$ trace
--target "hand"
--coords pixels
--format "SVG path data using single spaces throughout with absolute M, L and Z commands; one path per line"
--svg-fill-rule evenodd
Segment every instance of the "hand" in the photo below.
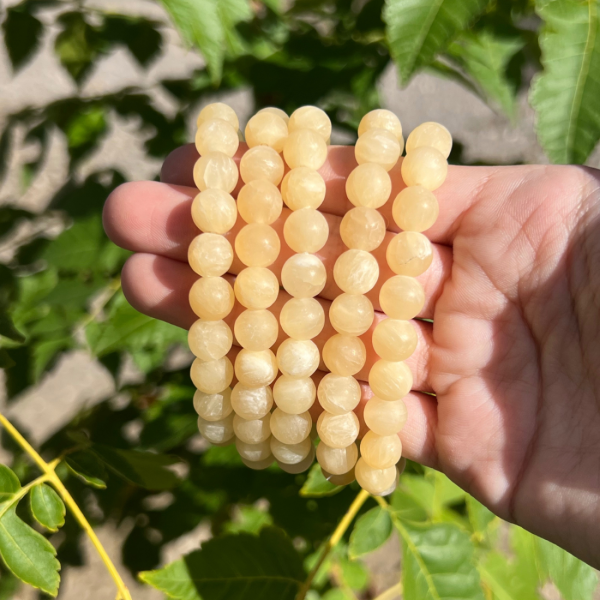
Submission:
M 426 233 L 435 247 L 433 265 L 420 279 L 428 298 L 421 317 L 435 322 L 415 321 L 420 339 L 417 352 L 407 362 L 414 374 L 414 389 L 406 399 L 410 418 L 401 434 L 405 457 L 440 470 L 500 516 L 560 545 L 592 565 L 600 566 L 600 349 L 600 171 L 576 167 L 450 167 L 447 181 L 436 193 L 441 208 L 438 222 Z M 103 216 L 107 233 L 116 244 L 137 252 L 124 265 L 123 291 L 135 309 L 187 329 L 197 319 L 188 306 L 188 290 L 197 277 L 187 265 L 187 247 L 198 232 L 190 217 L 190 205 L 196 193 L 191 174 L 197 154 L 192 145 L 176 149 L 163 164 L 162 182 L 125 183 L 110 195 Z M 356 164 L 351 147 L 332 147 L 322 173 L 327 182 L 327 196 L 321 208 L 330 225 L 330 240 L 319 254 L 331 275 L 336 257 L 345 249 L 337 232 L 342 215 L 351 208 L 344 191 L 345 179 Z M 380 284 L 392 275 L 385 262 L 385 249 L 393 231 L 390 202 L 382 209 L 389 225 L 388 236 L 376 254 L 381 270 L 380 283 L 369 295 L 377 310 Z M 287 208 L 275 225 L 282 239 L 282 253 L 273 268 L 277 275 L 291 252 L 283 242 L 282 226 L 288 212 Z M 362 337 L 369 351 L 367 364 L 357 377 L 364 382 L 375 357 L 368 332 Z M 320 299 L 325 309 L 340 292 L 331 278 Z M 392 170 L 393 198 L 403 186 L 398 165 Z M 329 324 L 316 341 L 320 347 L 333 332 Z M 363 403 L 372 394 L 363 384 Z M 274 312 L 287 300 L 283 291 Z M 243 266 L 233 262 L 232 278 Z M 232 325 L 240 306 L 227 320 Z

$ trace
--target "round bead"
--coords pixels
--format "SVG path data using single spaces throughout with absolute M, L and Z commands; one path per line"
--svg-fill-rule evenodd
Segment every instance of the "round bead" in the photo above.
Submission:
M 308 454 L 303 460 L 298 463 L 294 464 L 287 464 L 280 461 L 277 463 L 281 470 L 287 473 L 292 474 L 297 474 L 302 473 L 308 470 L 312 466 L 315 457 L 315 453 L 314 446 L 311 445 L 310 450 Z
M 352 470 L 356 463 L 358 458 L 358 449 L 355 442 L 344 448 L 333 448 L 320 441 L 317 447 L 316 455 L 320 466 L 328 472 L 334 475 L 341 475 Z
M 277 407 L 273 412 L 271 418 L 271 430 L 274 437 L 281 442 L 287 444 L 297 444 L 309 437 L 312 426 L 312 420 L 310 414 L 307 412 L 295 415 L 286 413 Z
M 371 431 L 381 436 L 386 436 L 396 434 L 404 427 L 407 419 L 407 409 L 403 400 L 387 401 L 382 400 L 376 397 L 372 397 L 366 404 L 364 410 L 364 417 L 365 423 Z
M 354 467 L 349 472 L 339 475 L 332 474 L 321 468 L 324 478 L 328 481 L 334 485 L 339 486 L 343 486 L 348 485 L 355 481 Z
M 337 334 L 330 337 L 324 345 L 322 355 L 326 366 L 334 374 L 342 376 L 349 376 L 354 375 L 360 371 L 366 362 L 366 349 L 364 344 L 359 337 Z
M 401 275 L 397 275 L 387 280 L 381 288 L 379 298 L 381 309 L 390 317 L 394 319 L 409 320 L 417 316 L 423 308 L 425 300 L 425 296 L 423 288 L 419 282 L 414 278 Z
M 407 153 L 412 152 L 415 148 L 426 146 L 435 148 L 447 159 L 449 155 L 452 147 L 452 137 L 449 131 L 443 125 L 433 122 L 425 122 L 414 129 L 409 136 L 406 143 L 406 147 Z
M 395 362 L 383 360 L 379 360 L 373 366 L 369 374 L 369 384 L 374 394 L 381 399 L 387 401 L 399 400 L 408 394 L 412 387 L 413 380 L 411 372 L 407 365 L 403 362 Z
M 345 188 L 347 197 L 354 206 L 362 206 L 377 209 L 384 205 L 387 201 L 391 193 L 392 187 L 391 179 L 388 173 L 381 165 L 374 163 L 366 163 L 356 167 L 350 174 L 347 179 Z
M 268 146 L 262 145 L 250 149 L 244 153 L 240 162 L 240 174 L 245 184 L 253 180 L 266 180 L 278 186 L 283 176 L 284 170 L 283 160 L 276 150 Z
M 246 265 L 252 267 L 266 267 L 272 264 L 278 257 L 280 250 L 280 241 L 277 232 L 269 225 L 258 223 L 251 223 L 246 225 L 240 230 L 235 239 L 235 251 L 239 259 Z
M 375 163 L 380 165 L 388 172 L 397 162 L 403 149 L 403 142 L 399 141 L 394 134 L 385 129 L 370 129 L 363 134 L 357 141 L 355 147 L 355 156 L 356 160 L 359 165 L 366 163 Z
M 239 143 L 238 131 L 228 122 L 222 119 L 215 118 L 206 120 L 198 127 L 195 137 L 195 146 L 201 156 L 214 151 L 221 152 L 232 158 L 238 149 Z
M 402 127 L 399 118 L 391 111 L 384 109 L 375 109 L 366 114 L 361 120 L 358 129 L 358 135 L 361 136 L 366 132 L 372 129 L 384 129 L 390 131 L 398 140 L 402 140 Z
M 199 390 L 196 391 L 193 398 L 193 406 L 198 415 L 207 421 L 216 421 L 226 418 L 233 410 L 230 399 L 231 395 L 231 388 L 226 388 L 221 392 L 213 394 L 207 394 Z
M 279 291 L 279 281 L 273 272 L 264 267 L 250 267 L 241 271 L 235 280 L 234 287 L 235 295 L 240 304 L 246 308 L 251 309 L 265 309 L 269 307 L 276 301 Z
M 406 231 L 421 232 L 430 228 L 435 222 L 439 214 L 439 207 L 438 202 L 434 194 L 427 189 L 421 186 L 414 186 L 405 188 L 396 197 L 393 204 L 393 217 L 398 227 Z
M 274 458 L 271 453 L 269 456 L 262 460 L 258 461 L 252 461 L 245 458 L 241 456 L 241 459 L 245 466 L 253 470 L 262 470 L 266 469 L 273 464 Z
M 242 459 L 253 462 L 259 462 L 265 460 L 271 456 L 270 440 L 268 439 L 256 444 L 250 444 L 245 442 L 238 438 L 235 442 L 236 448 Z
M 269 412 L 263 417 L 259 419 L 247 420 L 235 414 L 233 420 L 233 426 L 235 434 L 238 439 L 249 444 L 256 444 L 268 440 L 271 434 L 269 425 L 271 416 Z
M 201 417 L 197 418 L 198 428 L 202 436 L 208 441 L 214 444 L 223 444 L 234 438 L 233 421 L 234 415 L 232 413 L 223 419 L 216 421 L 209 421 L 205 420 Z
M 192 269 L 198 274 L 205 277 L 219 277 L 228 271 L 233 261 L 234 252 L 228 240 L 221 235 L 210 233 L 205 233 L 198 236 L 192 240 L 188 249 L 188 261 Z
M 316 388 L 314 382 L 310 377 L 300 378 L 293 378 L 286 376 L 281 376 L 275 383 L 273 387 L 273 394 L 275 402 L 280 409 L 289 414 L 298 414 L 303 413 L 310 409 L 314 403 L 316 396 Z
M 326 160 L 328 151 L 325 140 L 318 134 L 313 131 L 306 129 L 299 129 L 290 133 L 284 145 L 283 154 L 287 165 L 292 169 L 300 167 L 305 167 L 316 170 L 322 167 Z
M 242 349 L 238 354 L 235 360 L 235 374 L 240 383 L 246 387 L 263 387 L 269 385 L 274 381 L 277 375 L 277 365 L 275 355 L 271 350 L 253 351 Z
M 288 123 L 290 118 L 286 112 L 279 108 L 275 107 L 266 107 L 259 110 L 256 114 L 268 113 L 273 114 L 282 118 L 286 124 Z
M 329 313 L 329 317 L 332 327 L 339 333 L 354 336 L 359 336 L 365 333 L 371 327 L 374 317 L 374 309 L 370 300 L 365 295 L 344 293 L 335 298 L 330 307 Z
M 292 256 L 286 261 L 282 268 L 281 277 L 283 287 L 289 294 L 297 298 L 310 298 L 316 296 L 324 289 L 327 278 L 327 273 L 322 261 L 317 256 L 307 253 L 300 253 Z
M 283 205 L 281 194 L 277 187 L 269 181 L 263 180 L 254 180 L 243 186 L 238 195 L 237 200 L 237 208 L 243 220 L 249 223 L 261 223 L 269 225 L 278 219 L 281 214 Z
M 270 441 L 270 448 L 277 461 L 286 464 L 298 464 L 310 454 L 312 447 L 312 443 L 309 437 L 296 444 L 285 444 L 273 436 Z
M 279 153 L 283 151 L 283 145 L 288 134 L 288 128 L 286 123 L 282 117 L 271 112 L 257 112 L 248 122 L 245 129 L 245 138 L 247 143 L 250 148 L 261 145 L 269 146 Z
M 234 190 L 238 180 L 238 169 L 234 160 L 225 154 L 220 152 L 211 152 L 197 159 L 193 169 L 193 179 L 196 186 L 201 192 L 209 188 L 222 190 L 229 193 Z
M 402 449 L 402 445 L 398 436 L 394 434 L 391 435 L 381 436 L 369 430 L 360 443 L 361 456 L 370 467 L 377 469 L 385 469 L 394 465 L 400 460 Z
M 304 208 L 291 213 L 285 221 L 283 232 L 285 240 L 289 247 L 296 252 L 303 252 L 316 253 L 324 246 L 327 241 L 329 234 L 329 227 L 327 221 L 321 212 L 311 208 Z
M 315 132 L 320 135 L 322 139 L 326 142 L 330 139 L 331 135 L 332 127 L 330 119 L 324 111 L 318 107 L 307 105 L 309 106 L 303 106 L 297 109 L 291 114 L 288 126 L 290 133 L 297 130 L 307 129 Z
M 401 361 L 406 359 L 412 355 L 416 349 L 418 341 L 416 330 L 410 321 L 389 318 L 379 322 L 373 331 L 372 340 L 373 347 L 378 356 L 386 360 L 393 361 Z
M 319 351 L 315 343 L 310 340 L 298 340 L 290 338 L 280 344 L 276 354 L 279 369 L 283 375 L 295 378 L 306 378 L 311 376 L 317 369 L 319 365 L 320 359 Z
M 217 103 L 213 103 L 206 106 L 201 110 L 197 118 L 197 126 L 200 127 L 204 121 L 214 119 L 221 119 L 226 121 L 237 131 L 239 128 L 239 120 L 234 110 L 226 104 L 218 102 Z
M 234 226 L 237 219 L 237 206 L 235 201 L 229 193 L 219 189 L 207 189 L 196 196 L 192 204 L 191 211 L 193 221 L 201 231 L 210 233 L 223 234 L 227 232 Z
M 386 256 L 388 264 L 394 273 L 400 275 L 411 276 L 415 277 L 424 273 L 431 264 L 433 259 L 433 250 L 430 242 L 423 234 L 410 231 L 403 231 L 394 237 L 390 242 L 386 251 Z
M 323 412 L 319 417 L 317 423 L 317 430 L 321 441 L 332 448 L 344 448 L 352 444 L 358 436 L 360 427 L 358 419 L 354 412 L 350 412 L 339 415 L 333 415 L 327 412 Z
M 408 186 L 414 186 L 419 185 L 424 187 L 429 190 L 434 190 L 441 186 L 445 180 L 447 175 L 448 165 L 447 161 L 439 151 L 432 147 L 422 146 L 414 149 L 404 157 L 401 168 L 401 172 L 404 183 Z
M 281 185 L 281 191 L 283 199 L 287 206 L 293 211 L 305 208 L 318 208 L 322 203 L 325 197 L 326 191 L 326 185 L 324 179 L 316 170 L 305 167 L 300 167 L 290 170 L 285 176 Z
M 234 326 L 234 331 L 237 342 L 244 348 L 255 351 L 267 349 L 274 345 L 277 340 L 279 329 L 278 321 L 274 315 L 268 310 L 263 309 L 261 310 L 247 310 L 241 313 L 236 320 Z
M 379 266 L 376 259 L 368 252 L 362 250 L 352 249 L 341 254 L 338 258 L 334 266 L 334 280 L 343 292 L 354 294 L 364 294 L 371 290 L 377 282 L 379 275 Z
M 380 495 L 388 491 L 394 485 L 397 476 L 397 472 L 394 466 L 384 469 L 374 469 L 368 465 L 364 459 L 360 457 L 355 467 L 355 472 L 356 480 L 363 489 L 373 495 Z
M 323 377 L 318 387 L 318 395 L 319 403 L 325 411 L 334 415 L 339 415 L 347 413 L 353 410 L 359 404 L 361 397 L 361 390 L 360 385 L 354 377 L 348 376 L 341 376 L 330 373 Z
M 190 305 L 194 313 L 202 319 L 211 321 L 216 320 L 220 320 L 227 316 L 232 310 L 235 300 L 234 292 L 230 284 L 224 279 L 220 277 L 202 277 L 192 285 L 189 295 L 189 299 Z
M 291 338 L 298 340 L 309 340 L 317 336 L 323 329 L 325 322 L 324 310 L 319 302 L 313 298 L 291 298 L 283 307 L 280 314 L 280 325 L 284 332 Z
M 231 394 L 231 405 L 236 414 L 243 418 L 248 420 L 259 419 L 269 413 L 273 405 L 273 396 L 271 388 L 268 386 L 249 388 L 238 382 L 234 387 Z
M 342 219 L 340 226 L 340 235 L 344 243 L 348 248 L 364 250 L 369 252 L 375 250 L 383 242 L 386 231 L 386 225 L 384 220 L 380 213 L 375 209 L 366 207 L 356 207 L 347 212 Z
M 188 333 L 188 344 L 191 351 L 196 357 L 203 361 L 209 361 L 221 358 L 229 352 L 232 346 L 233 337 L 230 327 L 222 320 L 211 321 L 197 320 L 191 327 Z
M 219 359 L 210 361 L 202 361 L 199 359 L 195 359 L 192 364 L 190 371 L 190 375 L 195 387 L 206 394 L 216 394 L 224 391 L 231 384 L 233 377 L 233 367 L 229 358 L 225 356 Z

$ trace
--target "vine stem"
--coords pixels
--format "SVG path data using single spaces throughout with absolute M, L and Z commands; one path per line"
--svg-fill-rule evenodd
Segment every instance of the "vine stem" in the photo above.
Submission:
M 375 600 L 391 600 L 398 597 L 402 592 L 403 587 L 401 583 L 399 583 L 389 588 L 375 598 Z
M 43 479 L 49 481 L 55 488 L 81 527 L 87 534 L 118 589 L 117 600 L 132 600 L 131 594 L 93 529 L 81 510 L 54 470 L 61 460 L 56 459 L 48 464 L 4 415 L 0 412 L 0 423 L 30 457 L 44 474 Z

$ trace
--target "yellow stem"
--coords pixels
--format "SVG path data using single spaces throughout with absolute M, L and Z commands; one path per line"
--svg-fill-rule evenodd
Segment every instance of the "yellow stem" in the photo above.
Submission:
M 375 600 L 391 600 L 399 596 L 402 592 L 403 587 L 401 583 L 399 583 L 388 589 L 381 594 L 376 597 Z

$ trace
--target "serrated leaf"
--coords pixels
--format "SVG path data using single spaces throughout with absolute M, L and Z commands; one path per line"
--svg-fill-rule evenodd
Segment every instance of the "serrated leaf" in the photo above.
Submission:
M 536 0 L 536 11 L 544 23 L 539 39 L 542 55 L 543 72 L 535 77 L 531 87 L 530 101 L 537 114 L 536 128 L 539 140 L 550 160 L 556 163 L 584 163 L 600 138 L 600 53 L 600 2 L 596 0 L 583 1 L 577 0 Z
M 337 486 L 331 483 L 325 478 L 319 465 L 317 463 L 311 467 L 306 480 L 300 490 L 300 495 L 304 497 L 317 497 L 330 496 L 336 494 L 345 488 L 345 486 Z
M 42 23 L 31 13 L 28 4 L 24 3 L 21 5 L 7 9 L 6 17 L 2 25 L 4 33 L 4 41 L 10 60 L 14 70 L 18 69 L 25 64 L 35 51 L 39 44 L 43 28 Z
M 0 503 L 11 497 L 22 488 L 19 480 L 15 473 L 8 467 L 0 463 Z
M 86 451 L 78 451 L 66 456 L 65 461 L 70 470 L 80 479 L 87 484 L 100 489 L 106 489 L 106 470 L 103 463 L 93 453 Z
M 364 555 L 375 550 L 385 543 L 389 538 L 393 528 L 391 518 L 388 511 L 379 507 L 375 507 L 363 515 L 357 520 L 351 533 L 348 552 L 350 558 L 354 559 Z
M 45 484 L 34 486 L 30 493 L 30 504 L 33 517 L 42 525 L 51 531 L 56 531 L 64 525 L 66 511 L 64 503 L 57 493 L 49 486 Z

